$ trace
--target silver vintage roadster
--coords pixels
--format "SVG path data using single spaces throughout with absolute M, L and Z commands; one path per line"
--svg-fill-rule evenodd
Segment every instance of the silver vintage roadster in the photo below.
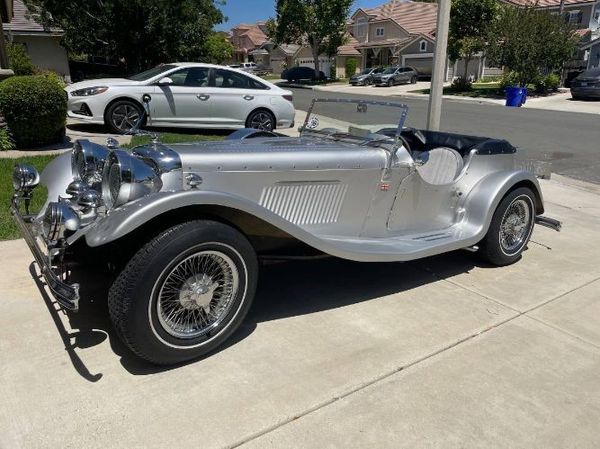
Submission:
M 79 309 L 79 286 L 70 279 L 71 264 L 101 248 L 117 272 L 108 297 L 109 314 L 120 338 L 139 357 L 158 364 L 170 364 L 199 357 L 222 345 L 242 322 L 254 297 L 261 258 L 328 255 L 363 262 L 406 261 L 467 248 L 495 266 L 514 263 L 526 247 L 536 222 L 559 230 L 561 223 L 542 216 L 544 205 L 538 182 L 532 173 L 515 168 L 515 148 L 508 141 L 404 128 L 408 107 L 396 103 L 327 99 L 314 101 L 297 138 L 262 130 L 238 130 L 222 142 L 164 145 L 156 138 L 150 144 L 125 151 L 111 142 L 107 147 L 81 140 L 75 143 L 72 153 L 55 158 L 40 176 L 31 166 L 17 165 L 13 180 L 16 191 L 11 210 L 56 301 L 71 312 Z M 46 185 L 49 199 L 39 213 L 30 213 L 29 205 L 37 183 Z

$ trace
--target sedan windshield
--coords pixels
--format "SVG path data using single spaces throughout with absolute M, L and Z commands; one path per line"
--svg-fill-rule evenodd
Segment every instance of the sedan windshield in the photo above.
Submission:
M 371 73 L 373 69 L 369 68 L 365 69 L 359 74 L 363 75 L 367 75 Z
M 396 68 L 394 67 L 390 67 L 386 69 L 383 73 L 384 74 L 392 74 L 396 72 Z
M 586 71 L 582 73 L 577 77 L 578 79 L 589 78 L 600 78 L 600 68 L 595 68 Z
M 135 81 L 145 81 L 154 77 L 160 74 L 175 68 L 177 67 L 174 65 L 161 65 L 132 76 L 128 79 Z

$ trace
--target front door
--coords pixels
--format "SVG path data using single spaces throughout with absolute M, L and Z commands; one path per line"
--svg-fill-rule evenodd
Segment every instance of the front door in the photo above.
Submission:
M 168 77 L 172 79 L 173 83 L 166 86 L 156 86 L 152 98 L 152 125 L 158 125 L 183 126 L 204 124 L 210 121 L 211 113 L 209 101 L 210 97 L 209 76 L 209 68 L 197 67 L 186 67 L 169 74 Z

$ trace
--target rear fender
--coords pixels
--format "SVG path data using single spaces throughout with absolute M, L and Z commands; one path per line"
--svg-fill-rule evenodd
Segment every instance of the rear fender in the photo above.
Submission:
M 464 211 L 464 223 L 467 234 L 475 235 L 479 238 L 483 238 L 489 228 L 493 215 L 503 198 L 511 191 L 520 187 L 528 187 L 533 191 L 536 201 L 536 215 L 541 215 L 544 211 L 543 196 L 538 181 L 532 173 L 524 170 L 518 171 L 501 171 L 492 173 L 484 177 L 478 182 L 467 196 L 460 208 Z

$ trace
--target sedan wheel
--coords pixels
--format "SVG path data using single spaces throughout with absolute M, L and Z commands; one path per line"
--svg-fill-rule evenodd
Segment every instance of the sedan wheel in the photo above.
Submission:
M 412 76 L 410 82 L 412 84 L 416 84 L 417 80 L 417 76 Z
M 519 259 L 529 240 L 535 223 L 535 197 L 530 188 L 519 188 L 508 194 L 500 203 L 494 214 L 489 230 L 484 239 L 480 244 L 480 254 L 486 261 L 499 266 L 511 264 Z
M 391 79 L 387 82 L 387 86 L 390 87 L 392 87 L 394 84 L 393 80 Z
M 142 111 L 140 107 L 134 103 L 129 101 L 119 101 L 110 106 L 107 112 L 105 121 L 112 132 L 119 134 L 124 134 L 131 131 L 138 123 L 142 115 Z
M 151 240 L 136 253 L 115 281 L 109 292 L 109 313 L 118 335 L 129 349 L 139 357 L 157 364 L 173 364 L 203 356 L 220 347 L 235 331 L 241 324 L 251 305 L 257 283 L 258 267 L 255 252 L 245 236 L 233 228 L 219 222 L 204 220 L 196 220 L 177 225 L 162 232 Z
M 246 125 L 247 128 L 252 128 L 261 130 L 272 131 L 275 127 L 275 119 L 273 115 L 269 111 L 263 110 L 258 110 L 251 113 L 247 120 Z

